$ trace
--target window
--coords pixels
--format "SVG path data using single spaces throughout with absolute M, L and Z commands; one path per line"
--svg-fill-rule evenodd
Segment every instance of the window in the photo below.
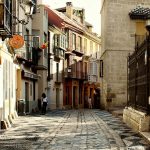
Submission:
M 11 31 L 11 27 L 12 17 L 11 12 L 12 14 L 12 1 L 10 0 L 9 1 L 7 0 L 3 1 L 5 2 L 4 5 L 5 9 L 4 13 L 5 11 L 5 15 L 4 15 L 6 20 L 5 25 L 9 31 Z
M 0 3 L 0 29 L 5 30 L 6 30 L 11 33 L 12 21 L 12 14 L 11 16 L 12 10 L 12 0 L 4 0 L 6 1 L 1 0 Z
M 84 39 L 84 53 L 87 53 L 87 39 Z
M 90 41 L 90 51 L 91 53 L 90 54 L 94 53 L 93 52 L 93 43 L 94 42 Z
M 38 36 L 33 36 L 33 46 L 34 48 L 38 48 L 40 44 L 39 45 L 40 41 L 40 37 Z
M 65 31 L 66 35 L 66 48 L 69 48 L 69 30 L 67 30 Z
M 80 52 L 82 49 L 82 39 L 79 35 L 78 38 L 78 48 Z
M 32 96 L 32 84 L 30 84 L 30 96 Z
M 50 74 L 53 74 L 53 59 L 50 59 Z
M 26 57 L 27 60 L 31 59 L 31 49 L 29 35 L 29 30 L 27 28 L 26 31 L 24 32 L 26 32 L 24 37 L 25 41 L 26 49 L 26 53 L 27 59 Z
M 66 49 L 66 39 L 65 35 L 63 35 L 55 34 L 54 37 L 54 47 L 58 47 L 62 49 Z
M 93 62 L 93 75 L 96 75 L 97 77 L 97 63 L 95 62 Z
M 59 63 L 56 63 L 56 81 L 58 81 L 59 77 Z
M 2 4 L 0 4 L 0 28 L 4 28 L 4 5 Z
M 100 77 L 103 77 L 103 60 L 100 60 Z
M 73 71 L 75 75 L 77 71 L 77 61 L 75 60 L 73 60 Z
M 74 51 L 76 48 L 76 34 L 73 33 L 72 36 L 72 47 Z
M 54 47 L 60 46 L 59 45 L 59 36 L 60 35 L 56 34 L 54 36 Z

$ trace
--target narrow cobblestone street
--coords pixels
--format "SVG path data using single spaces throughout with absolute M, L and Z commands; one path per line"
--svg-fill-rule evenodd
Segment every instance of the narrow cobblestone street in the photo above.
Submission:
M 94 150 L 127 150 L 125 149 L 132 150 L 149 150 L 150 146 L 139 134 L 134 132 L 123 123 L 120 119 L 113 116 L 109 113 L 105 111 L 95 110 L 90 110 L 86 109 L 84 110 L 78 110 L 56 111 L 51 111 L 44 115 L 30 115 L 18 117 L 15 121 L 12 127 L 5 131 L 1 131 L 0 136 L 0 150 L 59 150 L 63 149 L 68 150 L 81 150 L 85 149 Z

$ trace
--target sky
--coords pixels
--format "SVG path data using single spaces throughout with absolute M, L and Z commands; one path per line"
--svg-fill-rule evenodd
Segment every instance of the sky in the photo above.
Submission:
M 84 8 L 85 10 L 85 20 L 91 24 L 93 25 L 93 32 L 96 32 L 99 36 L 101 32 L 100 31 L 100 27 L 101 29 L 100 24 L 100 1 L 102 0 L 43 0 L 44 5 L 45 4 L 48 4 L 50 7 L 54 9 L 57 8 L 65 7 L 66 6 L 66 2 L 72 2 L 73 6 L 76 7 Z

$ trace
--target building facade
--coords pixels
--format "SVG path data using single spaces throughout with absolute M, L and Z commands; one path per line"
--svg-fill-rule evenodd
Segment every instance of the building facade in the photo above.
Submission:
M 150 129 L 150 119 L 149 112 L 150 114 L 149 91 L 149 81 L 150 83 L 149 76 L 149 52 L 150 48 L 149 44 L 150 40 L 150 25 L 149 21 L 150 7 L 147 7 L 143 5 L 138 5 L 128 13 L 131 20 L 135 22 L 136 33 L 135 34 L 135 50 L 133 54 L 129 55 L 128 60 L 128 97 L 127 106 L 129 106 L 124 109 L 124 114 L 123 116 L 124 120 L 128 125 L 132 126 L 135 130 L 140 131 L 149 131 Z
M 37 36 L 39 39 L 39 47 L 41 50 L 40 55 L 39 53 L 39 58 L 38 63 L 35 69 L 37 73 L 40 77 L 38 81 L 38 85 L 41 85 L 38 88 L 38 96 L 39 104 L 42 102 L 40 102 L 42 93 L 45 93 L 47 95 L 48 86 L 47 82 L 47 78 L 48 60 L 48 53 L 49 45 L 48 47 L 49 42 L 48 25 L 48 13 L 46 9 L 45 10 L 45 6 L 39 3 L 38 2 L 39 12 L 33 15 L 33 19 L 34 21 L 32 25 L 32 27 L 33 35 Z M 41 107 L 39 105 L 37 106 Z
M 149 7 L 150 3 L 148 0 L 140 1 L 141 0 L 129 1 L 124 1 L 120 0 L 116 1 L 110 1 L 104 0 L 102 3 L 101 13 L 102 17 L 102 24 L 101 28 L 102 34 L 101 36 L 102 40 L 102 44 L 101 67 L 101 91 L 102 89 L 101 96 L 101 107 L 108 109 L 115 106 L 127 106 L 127 99 L 132 95 L 129 95 L 129 88 L 127 88 L 127 84 L 128 80 L 127 79 L 128 75 L 127 60 L 128 56 L 135 51 L 135 44 L 137 40 L 137 37 L 146 33 L 145 22 L 144 20 L 136 19 L 138 20 L 131 19 L 129 13 L 141 4 L 145 8 Z M 128 107 L 124 111 L 124 121 L 135 129 L 139 129 L 141 127 L 147 126 L 149 122 L 147 118 L 143 116 L 141 112 L 136 110 L 134 107 Z M 139 122 L 143 122 L 143 124 L 139 125 Z M 139 119 L 143 117 L 146 120 Z M 137 95 L 136 100 L 137 102 Z
M 55 13 L 55 10 L 53 10 L 48 7 L 46 7 L 48 12 L 49 38 L 50 39 L 49 42 L 48 61 L 48 95 L 50 103 L 48 105 L 49 109 L 62 109 L 63 107 L 63 78 L 64 66 L 64 62 L 66 47 L 66 36 L 64 32 L 62 22 L 63 22 L 62 18 Z
M 1 104 L 1 128 L 5 128 L 10 127 L 13 120 L 17 115 L 16 111 L 19 111 L 19 105 L 22 105 L 22 113 L 26 111 L 27 101 L 33 100 L 33 97 L 31 93 L 33 89 L 31 88 L 33 88 L 31 80 L 37 80 L 37 75 L 33 73 L 32 69 L 31 68 L 31 51 L 29 48 L 28 41 L 30 40 L 26 40 L 25 36 L 27 37 L 27 30 L 29 35 L 31 32 L 32 21 L 31 14 L 34 12 L 28 12 L 26 8 L 26 7 L 30 8 L 35 6 L 35 2 L 34 0 L 32 1 L 23 3 L 18 1 L 9 1 L 3 0 L 5 1 L 0 1 L 0 6 L 3 13 L 0 14 L 1 21 L 0 26 L 1 49 L 0 51 L 1 55 L 1 84 L 3 91 L 1 91 L 1 95 L 2 99 Z M 30 83 L 31 87 L 27 91 L 25 84 L 25 83 L 27 79 Z M 27 93 L 29 94 L 27 100 Z
M 100 40 L 97 35 L 92 32 L 92 27 L 89 23 L 85 22 L 85 13 L 84 9 L 80 8 L 73 7 L 72 3 L 71 2 L 67 2 L 65 7 L 63 7 L 56 10 L 64 14 L 62 16 L 64 20 L 65 31 L 66 35 L 66 48 L 64 64 L 64 96 L 63 94 L 64 99 L 64 103 L 63 103 L 65 108 L 81 108 L 88 107 L 88 97 L 91 96 L 94 104 L 94 91 L 96 95 L 95 89 L 97 86 L 99 82 L 98 77 L 99 76 L 98 71 L 99 57 L 100 49 Z
M 139 0 L 133 2 L 127 1 L 108 1 L 104 0 L 102 3 L 101 14 L 102 21 L 101 30 L 102 47 L 101 64 L 101 92 L 101 106 L 104 108 L 109 108 L 112 106 L 125 106 L 127 102 L 127 58 L 128 54 L 133 52 L 134 51 L 135 41 L 135 34 L 136 30 L 135 26 L 135 22 L 131 21 L 128 15 L 129 11 L 137 5 L 141 3 L 143 3 L 143 5 L 148 5 L 149 3 L 147 0 L 143 1 L 137 1 Z

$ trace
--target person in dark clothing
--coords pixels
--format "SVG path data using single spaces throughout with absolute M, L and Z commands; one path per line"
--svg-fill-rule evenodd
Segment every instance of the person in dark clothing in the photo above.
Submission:
M 42 114 L 45 114 L 46 113 L 46 109 L 48 101 L 45 93 L 42 93 Z

